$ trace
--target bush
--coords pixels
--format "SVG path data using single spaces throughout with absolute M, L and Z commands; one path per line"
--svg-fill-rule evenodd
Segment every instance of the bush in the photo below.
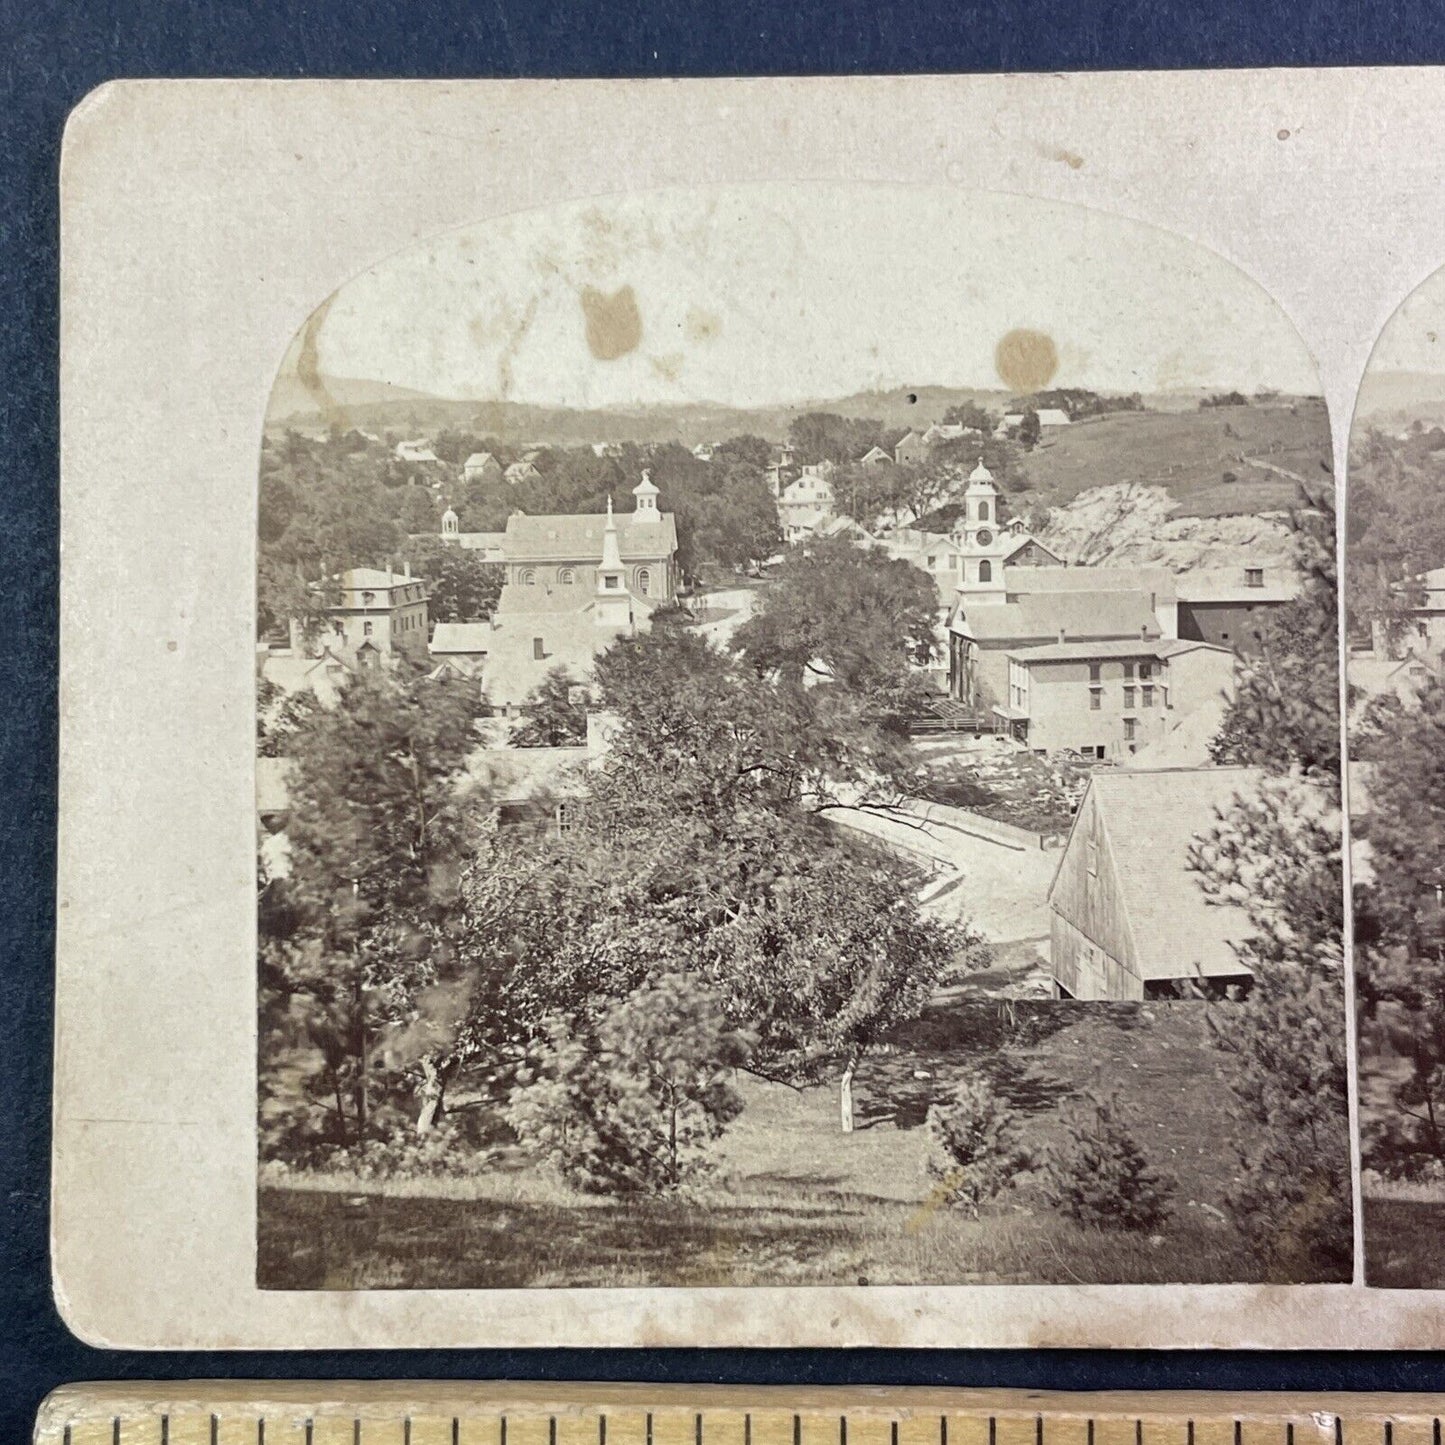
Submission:
M 929 1136 L 928 1173 L 941 1181 L 946 1201 L 977 1217 L 981 1205 L 999 1195 L 1028 1164 L 1028 1157 L 1018 1148 L 1017 1133 L 1011 1111 L 986 1078 L 978 1074 L 962 1081 L 948 1099 L 933 1106 L 926 1117 Z
M 1089 1094 L 1085 1102 L 1068 1111 L 1065 1118 L 1066 1139 L 1051 1151 L 1046 1171 L 1045 1194 L 1051 1204 L 1079 1223 L 1104 1229 L 1150 1232 L 1164 1224 L 1170 1216 L 1170 1202 L 1177 1186 L 1172 1177 L 1152 1168 L 1119 1113 L 1117 1100 L 1112 1096 Z
M 523 1145 L 545 1159 L 573 1186 L 592 1193 L 671 1192 L 710 1170 L 709 1147 L 742 1110 L 742 1100 L 726 1081 L 727 1073 L 745 1058 L 750 1040 L 729 1027 L 717 998 L 704 984 L 675 973 L 644 985 L 603 1013 L 591 1035 L 563 1021 L 553 1020 L 536 1066 L 525 1071 L 509 1102 L 508 1121 Z

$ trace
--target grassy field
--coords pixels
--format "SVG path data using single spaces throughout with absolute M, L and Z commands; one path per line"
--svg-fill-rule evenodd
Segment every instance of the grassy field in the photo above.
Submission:
M 1323 402 L 1303 401 L 1205 410 L 1110 414 L 1046 432 L 1042 444 L 1026 457 L 1024 467 L 1042 502 L 1059 506 L 1089 488 L 1125 481 L 1164 486 L 1181 504 L 1175 516 L 1205 516 L 1268 511 L 1289 506 L 1297 499 L 1294 482 L 1268 468 L 1277 467 L 1317 483 L 1326 476 L 1321 466 L 1330 462 L 1329 426 Z M 1237 481 L 1224 482 L 1225 472 L 1235 473 Z
M 1368 1285 L 1385 1288 L 1445 1288 L 1445 1201 L 1437 1187 L 1434 1197 L 1408 1197 L 1408 1191 L 1381 1197 L 1367 1194 L 1364 1200 L 1365 1275 Z
M 1208 1045 L 1200 1006 L 1098 1006 L 982 1003 L 957 989 L 940 998 L 891 1053 L 871 1059 L 860 1072 L 855 1133 L 840 1133 L 833 1089 L 796 1090 L 742 1078 L 747 1108 L 721 1142 L 717 1175 L 689 1199 L 617 1201 L 576 1196 L 516 1157 L 502 1156 L 488 1173 L 464 1179 L 422 1179 L 377 1185 L 337 1176 L 267 1177 L 259 1194 L 258 1280 L 269 1289 L 743 1284 L 1240 1281 L 1260 1278 L 1259 1269 L 1218 1209 L 1230 1179 L 1235 1140 L 1219 1053 Z M 927 1108 L 973 1063 L 984 1068 L 1017 1109 L 1027 1149 L 1038 1154 L 1060 1135 L 1059 1104 L 1097 1081 L 1114 1085 L 1149 1157 L 1179 1180 L 1174 1218 L 1153 1238 L 1080 1229 L 1046 1208 L 1030 1172 L 994 1211 L 975 1221 L 941 1205 L 925 1168 Z

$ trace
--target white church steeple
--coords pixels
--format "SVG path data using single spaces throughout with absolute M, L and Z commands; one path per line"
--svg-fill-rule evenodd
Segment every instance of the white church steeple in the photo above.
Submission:
M 607 520 L 604 528 L 601 561 L 597 569 L 594 619 L 598 626 L 627 626 L 631 621 L 631 599 L 625 584 L 625 570 L 620 554 L 617 526 L 613 511 L 612 500 L 609 494 L 607 505 Z
M 998 493 L 992 474 L 981 459 L 971 473 L 964 494 L 964 514 L 957 525 L 956 535 L 960 545 L 958 592 L 961 599 L 980 603 L 1005 602 L 1004 557 L 1017 547 L 1017 537 L 1007 535 L 998 522 Z

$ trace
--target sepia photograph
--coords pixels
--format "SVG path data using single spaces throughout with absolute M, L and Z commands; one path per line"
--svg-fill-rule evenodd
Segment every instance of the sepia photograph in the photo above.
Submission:
M 641 193 L 463 227 L 385 259 L 340 287 L 301 327 L 280 367 L 259 441 L 256 663 L 258 1002 L 258 1284 L 280 1290 L 827 1284 L 1318 1282 L 1350 1279 L 1334 498 L 1328 419 L 1310 356 L 1278 306 L 1229 263 L 1169 233 L 1078 208 L 991 194 L 822 186 Z
M 1445 274 L 1436 273 L 1405 300 L 1380 336 L 1361 390 L 1350 438 L 1346 557 L 1349 797 L 1365 1265 L 1367 1283 L 1394 1288 L 1445 1288 L 1445 956 L 1445 882 L 1440 845 L 1445 818 L 1445 530 L 1441 518 L 1445 464 Z

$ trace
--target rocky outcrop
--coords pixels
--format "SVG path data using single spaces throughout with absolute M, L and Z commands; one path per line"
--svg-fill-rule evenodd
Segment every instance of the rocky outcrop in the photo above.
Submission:
M 1159 565 L 1181 572 L 1196 567 L 1285 564 L 1293 559 L 1292 535 L 1284 515 L 1172 516 L 1179 504 L 1165 489 L 1126 482 L 1091 489 L 1076 495 L 1068 505 L 1053 509 L 1039 539 L 1070 563 L 1085 565 Z

